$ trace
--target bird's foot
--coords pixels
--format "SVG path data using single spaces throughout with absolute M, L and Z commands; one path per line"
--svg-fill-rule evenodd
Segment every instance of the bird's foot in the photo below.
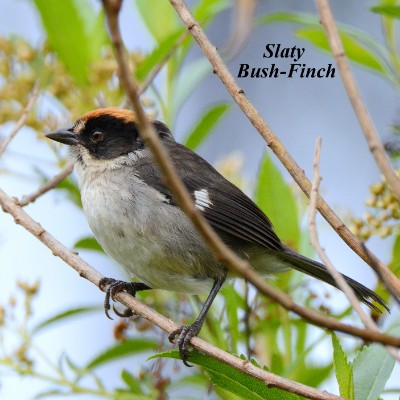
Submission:
M 115 301 L 115 295 L 120 292 L 124 291 L 135 297 L 137 292 L 143 290 L 152 289 L 143 283 L 139 282 L 127 282 L 110 278 L 102 278 L 99 284 L 100 289 L 106 292 L 104 303 L 104 308 L 106 316 L 110 319 L 114 319 L 109 315 L 110 305 L 110 299 Z M 132 316 L 133 312 L 129 309 L 125 309 L 122 313 L 117 310 L 114 306 L 113 309 L 117 316 L 127 318 Z
M 191 325 L 183 325 L 177 329 L 172 332 L 168 337 L 169 340 L 172 344 L 177 336 L 177 342 L 180 356 L 185 366 L 192 367 L 187 361 L 189 356 L 189 352 L 190 340 L 194 337 L 199 333 L 201 327 L 195 322 Z

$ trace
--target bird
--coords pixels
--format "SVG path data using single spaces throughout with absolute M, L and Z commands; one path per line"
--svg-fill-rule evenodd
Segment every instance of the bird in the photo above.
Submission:
M 84 114 L 71 127 L 48 133 L 45 137 L 69 146 L 69 154 L 73 161 L 85 216 L 95 237 L 105 251 L 125 272 L 130 281 L 123 281 L 104 277 L 99 284 L 106 292 L 104 304 L 106 314 L 109 318 L 110 302 L 119 291 L 125 291 L 135 296 L 137 292 L 152 289 L 161 289 L 192 294 L 209 294 L 198 316 L 191 325 L 182 325 L 168 336 L 171 343 L 177 341 L 180 356 L 185 365 L 189 366 L 190 340 L 198 335 L 214 299 L 225 282 L 236 277 L 221 262 L 217 261 L 188 218 L 180 208 L 163 179 L 149 149 L 140 134 L 136 114 L 130 110 L 113 107 L 92 110 Z M 190 195 L 197 210 L 201 213 L 227 246 L 250 263 L 256 272 L 266 278 L 294 268 L 336 288 L 337 284 L 324 265 L 300 254 L 281 242 L 268 218 L 254 202 L 237 187 L 226 179 L 202 157 L 175 140 L 169 128 L 161 121 L 151 117 L 150 121 L 161 141 L 167 150 L 179 176 Z M 359 300 L 374 310 L 380 311 L 375 302 L 389 311 L 386 302 L 377 294 L 344 274 L 346 282 L 351 286 Z M 114 309 L 118 316 L 128 317 L 133 314 L 128 310 L 122 313 Z

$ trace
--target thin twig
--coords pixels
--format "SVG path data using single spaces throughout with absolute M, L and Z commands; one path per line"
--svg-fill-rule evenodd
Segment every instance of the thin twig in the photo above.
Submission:
M 213 46 L 193 16 L 183 0 L 169 0 L 172 5 L 194 38 L 212 66 L 214 72 L 220 79 L 236 102 L 290 174 L 305 194 L 309 197 L 311 188 L 311 183 L 306 177 L 304 172 L 294 160 L 283 145 L 252 104 L 246 97 L 243 90 L 241 89 L 224 63 L 215 46 Z M 375 255 L 364 246 L 358 238 L 354 236 L 346 226 L 334 212 L 320 195 L 318 195 L 317 208 L 321 214 L 338 234 L 349 246 L 358 255 L 373 268 L 397 302 L 400 302 L 400 282 L 397 278 Z
M 39 81 L 36 81 L 33 88 L 30 98 L 27 104 L 23 110 L 19 119 L 10 133 L 0 144 L 0 157 L 2 156 L 9 144 L 19 131 L 24 125 L 28 116 L 36 101 L 39 94 Z
M 347 297 L 350 303 L 359 316 L 364 325 L 369 329 L 373 331 L 379 331 L 378 327 L 372 319 L 362 308 L 353 290 L 344 278 L 342 274 L 340 274 L 324 251 L 320 244 L 316 227 L 316 201 L 321 179 L 319 169 L 319 165 L 321 145 L 321 138 L 317 138 L 313 167 L 313 179 L 309 205 L 309 214 L 308 218 L 310 234 L 310 239 L 312 246 L 327 269 L 339 287 Z M 400 357 L 396 349 L 392 347 L 387 347 L 390 354 L 398 361 L 400 361 Z
M 313 176 L 314 174 L 310 196 L 309 206 L 308 221 L 310 233 L 310 241 L 312 246 L 325 266 L 347 298 L 352 306 L 359 315 L 365 326 L 373 330 L 376 330 L 376 326 L 368 316 L 363 310 L 353 290 L 334 266 L 319 243 L 318 235 L 316 227 L 316 201 L 319 189 L 321 178 L 319 171 L 319 166 L 321 143 L 321 138 L 317 138 L 313 167 Z
M 316 0 L 316 4 L 320 15 L 321 21 L 328 39 L 332 53 L 336 61 L 345 88 L 348 96 L 361 127 L 371 152 L 380 170 L 397 199 L 400 201 L 400 181 L 392 167 L 391 163 L 377 132 L 371 117 L 360 93 L 342 42 L 332 13 L 329 4 L 329 0 Z
M 73 169 L 73 163 L 69 162 L 60 172 L 51 178 L 42 185 L 36 190 L 28 195 L 24 195 L 19 202 L 20 206 L 25 206 L 35 201 L 39 197 L 46 193 L 57 186 L 60 182 L 72 173 Z
M 189 194 L 179 178 L 167 152 L 146 116 L 137 95 L 137 86 L 130 73 L 126 56 L 123 50 L 122 41 L 118 24 L 118 15 L 119 9 L 115 9 L 115 1 L 103 0 L 107 19 L 113 43 L 115 47 L 120 76 L 124 87 L 135 109 L 139 130 L 148 147 L 149 147 L 165 181 L 182 210 L 186 213 L 218 261 L 222 263 L 239 275 L 253 284 L 259 291 L 280 304 L 287 309 L 294 312 L 310 322 L 318 326 L 347 333 L 370 341 L 385 340 L 384 344 L 390 344 L 396 346 L 400 343 L 400 339 L 379 333 L 350 326 L 339 322 L 333 318 L 323 315 L 294 303 L 290 297 L 271 286 L 251 268 L 250 264 L 237 256 L 219 237 L 196 208 Z
M 14 218 L 15 222 L 23 227 L 50 249 L 55 256 L 59 257 L 70 266 L 82 277 L 88 280 L 98 286 L 103 276 L 83 260 L 76 254 L 72 252 L 64 246 L 26 213 L 17 203 L 2 190 L 0 188 L 0 204 L 4 211 L 10 214 Z M 269 387 L 275 387 L 312 399 L 330 400 L 341 399 L 341 397 L 283 378 L 257 367 L 251 363 L 227 353 L 220 349 L 215 347 L 201 339 L 196 337 L 191 340 L 192 346 L 203 353 L 235 368 L 263 382 Z M 116 295 L 116 299 L 142 317 L 161 328 L 169 334 L 178 328 L 177 324 L 165 317 L 130 295 L 124 292 L 121 292 Z

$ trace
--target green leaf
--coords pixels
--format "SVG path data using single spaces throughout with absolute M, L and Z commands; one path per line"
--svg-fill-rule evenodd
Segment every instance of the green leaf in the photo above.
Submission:
M 94 237 L 86 237 L 77 241 L 73 246 L 73 248 L 78 249 L 83 249 L 96 251 L 105 253 L 104 252 L 101 246 L 98 242 Z
M 77 376 L 81 376 L 83 372 L 84 372 L 82 368 L 75 364 L 77 363 L 73 362 L 69 356 L 65 354 L 63 358 L 70 369 L 75 372 Z M 59 361 L 62 362 L 62 359 Z
M 36 333 L 52 325 L 69 318 L 77 316 L 83 314 L 97 312 L 103 309 L 103 307 L 95 306 L 85 306 L 67 310 L 57 314 L 43 321 L 33 328 L 33 333 Z
M 354 400 L 376 400 L 385 388 L 385 385 L 390 376 L 394 366 L 395 361 L 385 348 L 382 346 L 377 344 L 373 344 L 369 346 L 365 346 L 361 352 L 357 356 L 353 362 L 354 388 Z
M 202 367 L 207 371 L 213 384 L 247 400 L 259 400 L 263 399 L 274 400 L 296 400 L 300 399 L 297 395 L 273 388 L 269 388 L 261 381 L 245 374 L 217 360 L 197 352 L 191 353 L 189 361 Z M 155 355 L 149 358 L 167 358 L 180 359 L 179 352 L 175 351 L 164 352 Z
M 187 136 L 184 142 L 184 145 L 194 151 L 200 144 L 208 135 L 215 127 L 227 111 L 229 110 L 230 106 L 228 103 L 221 103 L 214 106 L 212 106 L 207 110 L 205 111 L 192 128 L 190 133 Z
M 398 19 L 400 19 L 400 6 L 376 6 L 371 8 L 371 11 L 388 17 L 392 17 Z
M 117 389 L 113 394 L 113 400 L 153 400 L 155 396 L 149 395 L 140 395 L 133 393 L 128 392 L 123 390 L 119 390 Z
M 193 14 L 196 20 L 200 21 L 203 24 L 213 18 L 222 11 L 228 8 L 233 4 L 228 0 L 203 0 L 198 3 L 194 9 Z
M 122 379 L 126 384 L 129 387 L 130 393 L 137 394 L 143 394 L 143 390 L 141 388 L 139 381 L 129 372 L 125 369 L 122 370 L 121 377 Z
M 229 335 L 231 343 L 231 352 L 238 352 L 239 330 L 239 312 L 240 304 L 243 302 L 233 286 L 234 285 L 226 285 L 221 291 L 221 293 L 225 299 L 225 304 L 227 316 L 228 317 Z
M 388 264 L 389 269 L 398 277 L 400 277 L 400 236 L 397 236 L 394 241 L 392 253 L 392 260 Z M 389 304 L 391 297 L 382 281 L 379 281 L 374 291 L 384 299 Z
M 82 208 L 81 197 L 79 189 L 75 181 L 69 177 L 70 178 L 63 179 L 56 187 L 57 190 L 63 190 L 67 192 L 68 197 L 74 204 L 80 208 Z
M 302 370 L 297 371 L 295 381 L 299 381 L 308 386 L 315 387 L 319 387 L 323 381 L 327 379 L 330 375 L 333 367 L 331 363 L 327 365 L 309 366 L 310 365 L 303 366 Z
M 135 0 L 136 6 L 142 17 L 149 31 L 157 42 L 160 43 L 168 36 L 174 32 L 180 25 L 176 12 L 168 1 L 160 0 Z
M 255 200 L 258 205 L 270 218 L 275 227 L 276 232 L 283 242 L 295 249 L 299 248 L 300 238 L 300 233 L 298 211 L 296 199 L 290 186 L 287 184 L 267 153 L 266 152 L 261 163 L 255 193 Z
M 274 13 L 269 13 L 260 17 L 257 22 L 258 25 L 266 25 L 272 23 L 277 23 L 284 22 L 295 23 L 314 26 L 318 26 L 320 23 L 318 18 L 311 14 L 300 13 L 280 12 Z
M 93 61 L 99 59 L 101 47 L 107 42 L 107 36 L 101 12 L 97 15 L 88 0 L 67 0 L 61 1 L 33 0 L 39 12 L 50 43 L 67 69 L 74 78 L 77 84 L 82 86 L 88 83 L 88 76 L 90 65 Z
M 355 39 L 346 33 L 344 32 L 340 32 L 340 36 L 346 53 L 349 59 L 358 64 L 384 75 L 386 69 L 382 62 L 378 57 L 376 53 L 374 53 L 367 47 L 362 45 Z M 309 41 L 315 46 L 326 52 L 331 52 L 328 40 L 325 33 L 322 28 L 316 28 L 307 28 L 296 30 L 296 36 Z
M 89 370 L 104 364 L 118 359 L 124 357 L 146 351 L 154 350 L 158 347 L 158 343 L 154 340 L 141 338 L 135 338 L 137 339 L 132 339 L 121 342 L 107 349 L 97 356 L 87 364 L 86 369 Z
M 135 72 L 136 78 L 140 81 L 144 81 L 152 69 L 159 63 L 163 60 L 176 44 L 183 32 L 182 27 L 168 36 L 164 38 L 158 46 L 143 60 L 136 66 Z
M 354 399 L 353 369 L 352 365 L 348 361 L 339 341 L 335 333 L 331 333 L 333 347 L 334 351 L 334 362 L 335 370 L 341 396 L 347 399 L 352 400 Z
M 197 60 L 187 64 L 179 75 L 176 82 L 175 89 L 175 93 L 173 99 L 172 111 L 172 115 L 176 115 L 182 107 L 188 98 L 193 92 L 200 83 L 211 71 L 211 67 L 207 59 L 201 58 Z
M 195 373 L 194 371 L 191 371 L 191 375 L 185 375 L 177 380 L 176 381 L 175 379 L 173 384 L 174 388 L 181 388 L 186 386 L 190 386 L 193 390 L 193 386 L 197 386 L 200 388 L 208 387 L 206 386 L 209 384 L 209 380 L 207 375 L 202 373 L 199 369 L 199 373 Z
M 392 259 L 390 263 L 390 269 L 397 275 L 395 276 L 399 276 L 398 274 L 400 270 L 400 236 L 397 236 L 394 243 L 393 248 L 392 255 Z

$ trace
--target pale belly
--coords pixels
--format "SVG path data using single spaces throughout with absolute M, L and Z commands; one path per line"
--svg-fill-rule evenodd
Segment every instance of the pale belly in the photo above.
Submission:
M 130 278 L 136 278 L 153 288 L 157 288 L 188 293 L 205 293 L 210 291 L 214 281 L 210 276 L 218 276 L 218 269 L 222 271 L 222 267 L 217 264 L 183 213 L 177 208 L 172 206 L 160 207 L 158 199 L 154 198 L 154 204 L 150 204 L 152 196 L 142 196 L 134 198 L 128 191 L 110 191 L 110 181 L 106 187 L 99 183 L 92 182 L 81 190 L 83 208 L 90 227 L 99 242 L 108 255 L 114 259 Z

